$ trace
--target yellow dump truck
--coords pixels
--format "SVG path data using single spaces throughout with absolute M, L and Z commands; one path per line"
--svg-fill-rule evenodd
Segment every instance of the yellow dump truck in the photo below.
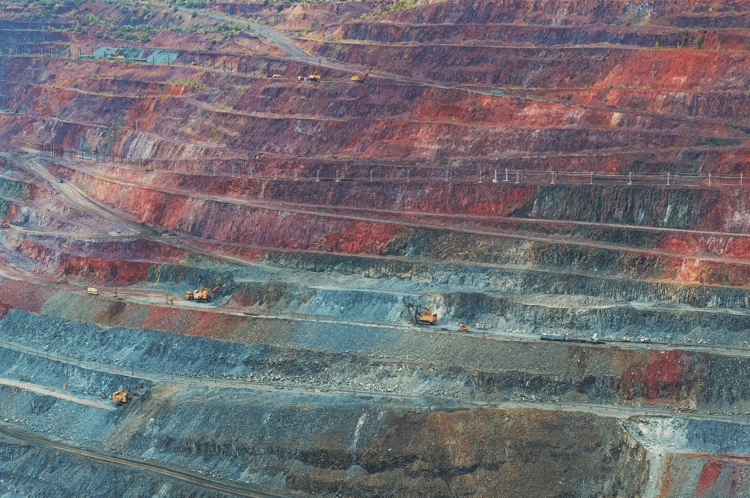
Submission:
M 199 302 L 207 302 L 211 301 L 213 294 L 221 287 L 218 285 L 212 289 L 208 289 L 207 287 L 203 286 L 199 289 L 192 291 L 187 291 L 185 295 L 185 300 L 193 300 Z
M 353 76 L 351 77 L 351 81 L 359 83 L 364 83 L 366 80 L 372 68 L 371 68 L 364 72 L 358 72 Z
M 138 393 L 142 388 L 142 386 L 131 392 L 131 391 L 124 387 L 117 391 L 112 394 L 112 400 L 115 404 L 119 405 L 123 405 L 131 401 Z

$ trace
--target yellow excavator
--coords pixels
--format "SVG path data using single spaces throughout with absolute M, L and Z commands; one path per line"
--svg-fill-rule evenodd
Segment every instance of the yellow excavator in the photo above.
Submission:
M 354 82 L 360 83 L 364 83 L 368 76 L 372 68 L 369 68 L 366 72 L 362 73 L 363 72 L 358 72 L 353 76 L 351 77 L 351 81 Z
M 194 300 L 198 302 L 210 302 L 214 293 L 221 287 L 218 285 L 212 289 L 208 289 L 207 287 L 203 286 L 199 289 L 192 291 L 187 291 L 185 295 L 185 300 Z
M 408 307 L 414 314 L 413 323 L 419 325 L 436 325 L 438 317 L 437 313 L 433 313 L 429 308 L 425 307 L 421 313 L 418 310 L 412 303 L 408 303 Z
M 123 405 L 131 401 L 138 393 L 144 386 L 141 386 L 131 392 L 126 388 L 124 387 L 117 391 L 112 394 L 112 400 L 115 404 L 119 405 Z

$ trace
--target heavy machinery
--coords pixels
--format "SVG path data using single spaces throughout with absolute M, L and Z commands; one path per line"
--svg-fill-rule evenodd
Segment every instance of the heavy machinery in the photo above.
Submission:
M 209 302 L 214 294 L 220 287 L 218 284 L 214 289 L 209 289 L 202 285 L 200 289 L 186 292 L 185 296 L 185 300 L 194 300 L 198 302 Z
M 363 72 L 358 72 L 353 76 L 351 77 L 351 81 L 354 82 L 360 83 L 364 83 L 368 76 L 372 68 L 369 68 L 366 72 L 362 73 Z
M 112 400 L 115 404 L 119 405 L 123 405 L 131 401 L 138 393 L 144 386 L 141 386 L 131 392 L 126 388 L 124 387 L 117 391 L 112 394 Z
M 425 307 L 421 313 L 418 310 L 413 304 L 409 303 L 408 306 L 409 308 L 414 314 L 413 320 L 415 324 L 420 325 L 436 325 L 438 316 L 437 314 L 431 312 L 429 308 Z
M 3 228 L 10 228 L 10 224 L 9 221 L 5 220 L 3 220 L 1 225 L 0 226 Z
M 458 329 L 458 332 L 465 333 L 466 333 L 470 332 L 470 327 L 462 324 Z
M 99 294 L 98 289 L 92 287 L 88 287 L 90 288 L 87 288 L 87 294 L 92 295 L 97 295 Z

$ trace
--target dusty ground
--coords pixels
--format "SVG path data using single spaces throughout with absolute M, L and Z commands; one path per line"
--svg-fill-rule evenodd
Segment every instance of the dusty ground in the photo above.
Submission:
M 0 59 L 0 213 L 11 225 L 0 232 L 0 489 L 10 496 L 126 493 L 175 496 L 743 496 L 746 485 L 750 413 L 748 327 L 749 224 L 747 192 L 747 7 L 742 2 L 534 2 L 498 3 L 418 0 L 393 2 L 223 3 L 188 8 L 153 4 L 9 5 L 0 13 L 0 27 L 10 41 Z M 437 326 L 414 326 L 407 303 L 428 307 L 439 316 Z M 184 294 L 201 286 L 220 287 L 210 304 L 185 301 Z M 113 390 L 144 388 L 130 404 L 117 407 L 109 400 Z M 363 83 L 350 78 L 371 68 Z M 541 341 L 543 333 L 566 341 Z

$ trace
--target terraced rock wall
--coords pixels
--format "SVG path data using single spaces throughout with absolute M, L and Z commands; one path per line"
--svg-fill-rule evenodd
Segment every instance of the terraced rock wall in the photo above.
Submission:
M 134 370 L 132 379 L 111 377 L 82 368 L 73 376 L 69 366 L 44 356 L 30 357 L 24 353 L 6 355 L 1 369 L 5 378 L 33 370 L 28 386 L 68 379 L 68 392 L 80 396 L 121 384 L 132 385 L 141 376 L 178 374 L 185 379 L 169 387 L 146 384 L 146 393 L 116 412 L 93 408 L 12 387 L 1 387 L 4 398 L 14 402 L 0 406 L 0 415 L 23 426 L 88 445 L 101 444 L 106 451 L 158 461 L 222 479 L 233 479 L 292 494 L 370 496 L 386 492 L 401 495 L 501 492 L 504 497 L 519 489 L 540 496 L 555 496 L 560 485 L 581 496 L 624 496 L 641 493 L 648 471 L 643 449 L 623 431 L 618 421 L 602 417 L 530 410 L 468 409 L 427 400 L 374 398 L 336 392 L 315 394 L 239 387 L 240 370 L 227 378 L 238 387 L 215 385 L 201 380 L 210 368 L 222 370 L 221 365 L 236 365 L 232 348 L 209 341 L 136 330 L 100 329 L 79 324 L 50 321 L 50 317 L 22 317 L 14 311 L 1 322 L 3 339 L 15 342 L 29 336 L 21 328 L 41 325 L 35 320 L 45 320 L 47 333 L 29 346 L 32 352 L 44 342 L 48 355 L 74 356 L 123 371 Z M 23 459 L 46 475 L 45 451 L 22 451 Z M 273 360 L 275 376 L 292 374 L 281 365 L 293 365 L 290 357 L 283 363 Z M 277 354 L 263 346 L 251 354 L 257 359 Z M 10 459 L 20 451 L 6 442 L 1 453 Z M 528 480 L 522 474 L 543 470 L 545 480 Z M 134 347 L 133 363 L 121 352 L 125 342 Z M 16 475 L 15 460 L 4 460 L 8 475 Z M 557 430 L 566 432 L 565 438 L 551 440 L 544 435 Z M 244 367 L 253 371 L 260 365 L 248 355 Z M 86 466 L 71 473 L 73 482 L 86 474 Z M 603 479 L 591 479 L 591 467 L 600 468 Z M 133 337 L 143 337 L 143 350 L 133 344 Z M 70 341 L 69 327 L 76 328 L 78 340 Z M 562 453 L 570 456 L 562 459 L 552 456 Z M 250 352 L 244 345 L 233 348 Z M 211 410 L 200 408 L 210 402 Z M 184 359 L 196 352 L 194 360 Z
M 748 371 L 748 202 L 744 186 L 748 139 L 747 7 L 741 2 L 476 1 L 223 4 L 190 11 L 153 5 L 10 5 L 0 21 L 14 51 L 0 54 L 0 211 L 11 227 L 0 230 L 0 495 L 38 494 L 73 495 L 73 490 L 209 496 L 223 484 L 293 496 L 741 496 L 747 459 Z M 170 61 L 84 58 L 105 44 L 139 54 L 170 50 Z M 414 326 L 407 302 L 428 307 L 439 316 L 436 327 Z M 211 303 L 186 302 L 185 291 L 221 284 Z M 110 401 L 111 391 L 144 386 L 132 402 L 116 408 Z M 543 333 L 565 335 L 568 341 L 540 341 Z M 373 67 L 363 83 L 351 76 Z M 52 18 L 54 30 L 37 21 Z

